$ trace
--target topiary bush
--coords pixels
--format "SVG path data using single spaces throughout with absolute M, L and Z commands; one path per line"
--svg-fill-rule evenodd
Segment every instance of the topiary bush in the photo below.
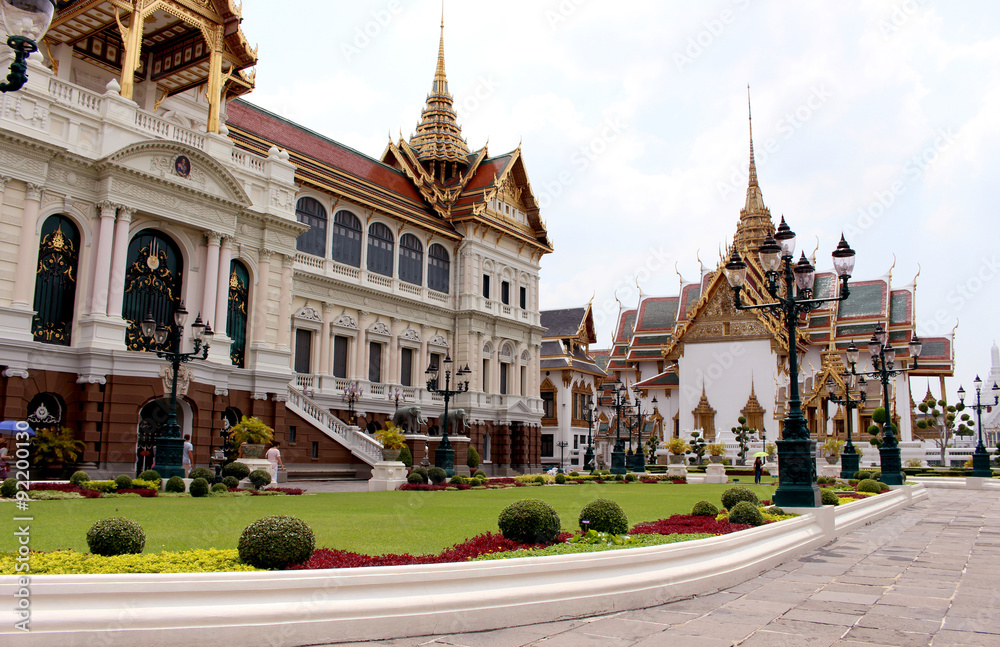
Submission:
M 69 480 L 73 484 L 78 486 L 82 483 L 91 480 L 87 472 L 81 470 L 73 473 Z
M 755 503 L 748 501 L 738 501 L 733 507 L 729 509 L 728 517 L 729 523 L 747 524 L 753 526 L 761 526 L 765 521 L 761 512 Z
M 553 508 L 543 501 L 536 499 L 524 499 L 511 504 L 502 510 L 498 518 L 498 526 L 501 533 L 505 538 L 522 543 L 551 543 L 558 536 L 561 526 L 559 516 Z
M 555 476 L 555 483 L 558 484 L 565 484 L 567 480 L 566 475 L 561 473 L 560 473 Z
M 532 480 L 536 483 L 543 485 L 547 482 L 544 475 L 538 475 Z
M 878 493 L 882 492 L 881 486 L 879 482 L 869 478 L 860 481 L 857 486 L 857 492 Z
M 413 457 L 411 452 L 408 446 L 404 445 L 400 450 L 400 453 L 397 459 L 400 462 L 404 463 L 404 465 L 408 467 L 412 467 L 413 463 Z
M 465 479 L 461 475 L 456 474 L 449 480 L 450 484 L 456 485 L 465 484 Z
M 16 496 L 17 484 L 17 480 L 14 478 L 6 478 L 0 486 L 0 497 L 7 498 L 13 498 Z
M 882 473 L 880 470 L 876 470 L 878 471 L 873 471 L 870 478 L 874 480 L 879 481 L 881 477 Z
M 271 483 L 271 477 L 270 473 L 264 470 L 255 470 L 250 473 L 248 477 L 253 487 L 256 489 L 263 487 Z
M 838 497 L 834 491 L 826 488 L 821 488 L 821 505 L 839 505 L 840 502 Z
M 421 478 L 423 483 L 425 484 L 429 482 L 428 470 L 423 467 L 416 467 L 411 470 L 411 474 L 418 474 Z
M 234 476 L 227 476 L 222 478 L 222 484 L 228 489 L 233 489 L 238 488 L 239 484 L 239 480 Z
M 190 471 L 187 478 L 194 480 L 194 479 L 203 478 L 209 483 L 214 483 L 215 479 L 215 475 L 214 471 L 204 468 L 195 468 Z
M 203 497 L 207 495 L 210 490 L 209 482 L 205 479 L 200 477 L 193 480 L 190 484 L 188 489 L 189 493 L 192 497 Z
M 578 521 L 581 529 L 584 529 L 583 521 L 590 521 L 586 528 L 601 532 L 605 532 L 616 535 L 626 533 L 628 529 L 628 521 L 625 513 L 618 503 L 608 499 L 595 499 L 589 503 L 581 510 Z
M 238 544 L 238 553 L 241 560 L 257 568 L 270 569 L 280 569 L 309 560 L 315 547 L 315 536 L 310 527 L 300 519 L 289 516 L 276 515 L 262 518 L 248 525 L 241 535 Z
M 411 472 L 407 478 L 407 482 L 411 484 L 423 484 L 425 483 L 423 475 L 419 473 L 415 472 Z
M 721 499 L 723 507 L 731 511 L 734 506 L 743 501 L 748 502 L 755 506 L 760 502 L 756 494 L 748 488 L 743 486 L 736 486 L 729 488 L 723 492 Z
M 222 476 L 233 476 L 238 480 L 242 480 L 246 478 L 250 475 L 251 469 L 245 464 L 237 461 L 225 465 L 222 469 Z
M 211 492 L 216 493 L 223 493 L 228 492 L 228 488 L 223 482 L 219 482 L 211 485 Z
M 871 479 L 872 475 L 871 471 L 859 471 L 854 473 L 853 478 L 859 481 L 866 479 Z
M 433 467 L 428 470 L 428 477 L 431 482 L 436 485 L 440 485 L 445 481 L 447 477 L 446 473 L 444 469 L 439 467 Z
M 128 489 L 132 487 L 132 478 L 126 474 L 122 474 L 117 477 L 114 480 L 117 489 Z
M 625 475 L 625 481 L 628 482 L 633 482 L 637 481 L 637 476 L 633 473 L 629 473 Z
M 107 556 L 141 553 L 144 547 L 145 539 L 145 534 L 141 526 L 134 520 L 122 517 L 110 517 L 98 521 L 88 530 L 86 538 L 88 546 L 93 554 Z
M 172 476 L 166 481 L 165 489 L 167 492 L 182 493 L 185 491 L 185 485 L 183 479 L 178 476 Z
M 140 480 L 160 482 L 162 481 L 162 477 L 157 471 L 153 470 L 146 470 L 140 473 L 138 477 Z
M 719 509 L 709 501 L 704 500 L 698 502 L 693 506 L 691 514 L 695 516 L 707 516 L 714 517 L 719 514 Z
M 486 473 L 481 470 L 476 470 L 473 476 L 476 478 L 480 478 L 485 479 L 487 478 Z

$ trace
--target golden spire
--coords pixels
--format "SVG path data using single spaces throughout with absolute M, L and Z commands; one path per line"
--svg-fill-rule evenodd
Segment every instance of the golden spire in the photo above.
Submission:
M 740 219 L 734 240 L 735 244 L 742 254 L 755 253 L 768 234 L 773 234 L 775 230 L 770 215 L 769 209 L 765 206 L 758 182 L 753 144 L 752 129 L 752 117 L 750 99 L 750 88 L 748 84 L 748 115 L 750 139 L 749 178 L 745 205 L 740 214 Z
M 444 48 L 444 19 L 442 6 L 441 30 L 437 63 L 431 91 L 421 115 L 421 120 L 409 142 L 416 152 L 419 160 L 435 178 L 444 183 L 463 171 L 468 165 L 469 148 L 461 135 L 461 130 L 458 124 L 452 96 L 449 92 L 445 69 Z

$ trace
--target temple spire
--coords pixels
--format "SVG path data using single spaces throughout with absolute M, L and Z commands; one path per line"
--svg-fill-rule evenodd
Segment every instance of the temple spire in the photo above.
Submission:
M 748 83 L 748 110 L 749 132 L 750 141 L 749 144 L 750 155 L 749 166 L 749 187 L 757 187 L 759 194 L 759 189 L 754 154 L 752 128 L 752 117 L 750 95 L 750 87 Z M 749 190 L 748 192 L 748 199 L 749 197 Z
M 767 236 L 775 231 L 768 208 L 765 206 L 758 181 L 753 144 L 751 103 L 750 98 L 750 88 L 748 84 L 748 116 L 750 140 L 749 145 L 749 175 L 745 206 L 741 211 L 737 231 L 734 237 L 734 243 L 744 255 L 748 252 L 754 254 Z

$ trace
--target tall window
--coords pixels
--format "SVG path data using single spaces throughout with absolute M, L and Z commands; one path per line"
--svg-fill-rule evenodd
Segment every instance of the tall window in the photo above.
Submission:
M 489 299 L 491 292 L 490 279 L 491 277 L 487 274 L 483 274 L 483 280 L 482 285 L 483 289 L 482 294 L 484 298 Z
M 501 282 L 501 301 L 505 306 L 510 304 L 510 282 L 505 280 Z
M 540 393 L 543 404 L 543 418 L 550 419 L 555 419 L 555 392 L 548 391 Z
M 233 365 L 241 368 L 245 366 L 246 331 L 247 327 L 249 288 L 249 274 L 247 268 L 238 260 L 231 260 L 228 301 L 228 312 L 226 328 L 226 334 L 233 340 L 230 349 L 230 356 Z
M 450 258 L 446 249 L 441 244 L 434 244 L 429 247 L 428 262 L 428 288 L 437 292 L 448 293 L 450 284 Z
M 362 230 L 360 222 L 353 214 L 347 211 L 342 210 L 335 213 L 332 247 L 333 260 L 354 267 L 360 267 L 361 261 Z
M 334 338 L 334 349 L 333 372 L 334 377 L 343 378 L 347 377 L 349 339 L 345 336 L 337 335 Z
M 38 258 L 34 299 L 34 309 L 37 314 L 33 317 L 32 330 L 35 341 L 70 346 L 75 299 L 76 283 L 80 239 L 78 229 L 72 221 L 61 215 L 53 215 L 46 219 L 42 227 Z
M 500 394 L 505 395 L 508 393 L 508 380 L 510 364 L 501 362 L 500 365 Z
M 326 250 L 326 234 L 327 214 L 325 209 L 319 201 L 310 197 L 303 197 L 298 200 L 296 208 L 296 216 L 299 222 L 307 225 L 311 228 L 299 236 L 296 241 L 296 250 L 318 256 L 325 256 Z
M 368 234 L 368 246 L 367 269 L 372 272 L 386 276 L 392 276 L 393 268 L 394 237 L 390 229 L 382 223 L 376 222 L 369 227 Z
M 400 383 L 404 386 L 412 386 L 412 378 L 413 350 L 410 348 L 402 348 L 400 355 Z
M 540 438 L 541 442 L 540 452 L 542 456 L 546 456 L 549 457 L 554 456 L 554 449 L 553 434 L 542 434 Z
M 377 383 L 381 382 L 382 344 L 377 342 L 370 342 L 369 359 L 369 381 L 373 383 Z
M 423 248 L 419 239 L 411 234 L 404 234 L 400 239 L 399 262 L 399 279 L 405 282 L 416 285 L 422 285 L 423 279 Z
M 522 310 L 527 308 L 527 289 L 524 285 L 519 288 L 519 306 Z
M 122 317 L 130 323 L 126 333 L 126 347 L 130 350 L 148 350 L 154 342 L 141 335 L 140 323 L 149 313 L 157 321 L 163 323 L 173 335 L 175 330 L 174 313 L 181 300 L 183 261 L 178 247 L 170 237 L 156 229 L 145 229 L 136 234 L 128 246 Z
M 295 334 L 294 369 L 296 373 L 307 374 L 311 372 L 311 357 L 312 351 L 311 347 L 312 341 L 312 331 L 304 329 L 296 329 Z

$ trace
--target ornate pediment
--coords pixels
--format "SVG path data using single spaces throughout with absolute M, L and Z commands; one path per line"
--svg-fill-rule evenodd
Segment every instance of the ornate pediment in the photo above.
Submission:
M 736 309 L 732 291 L 724 282 L 717 282 L 704 305 L 689 324 L 685 336 L 685 341 L 767 338 L 771 336 L 770 332 L 753 311 L 741 311 Z

